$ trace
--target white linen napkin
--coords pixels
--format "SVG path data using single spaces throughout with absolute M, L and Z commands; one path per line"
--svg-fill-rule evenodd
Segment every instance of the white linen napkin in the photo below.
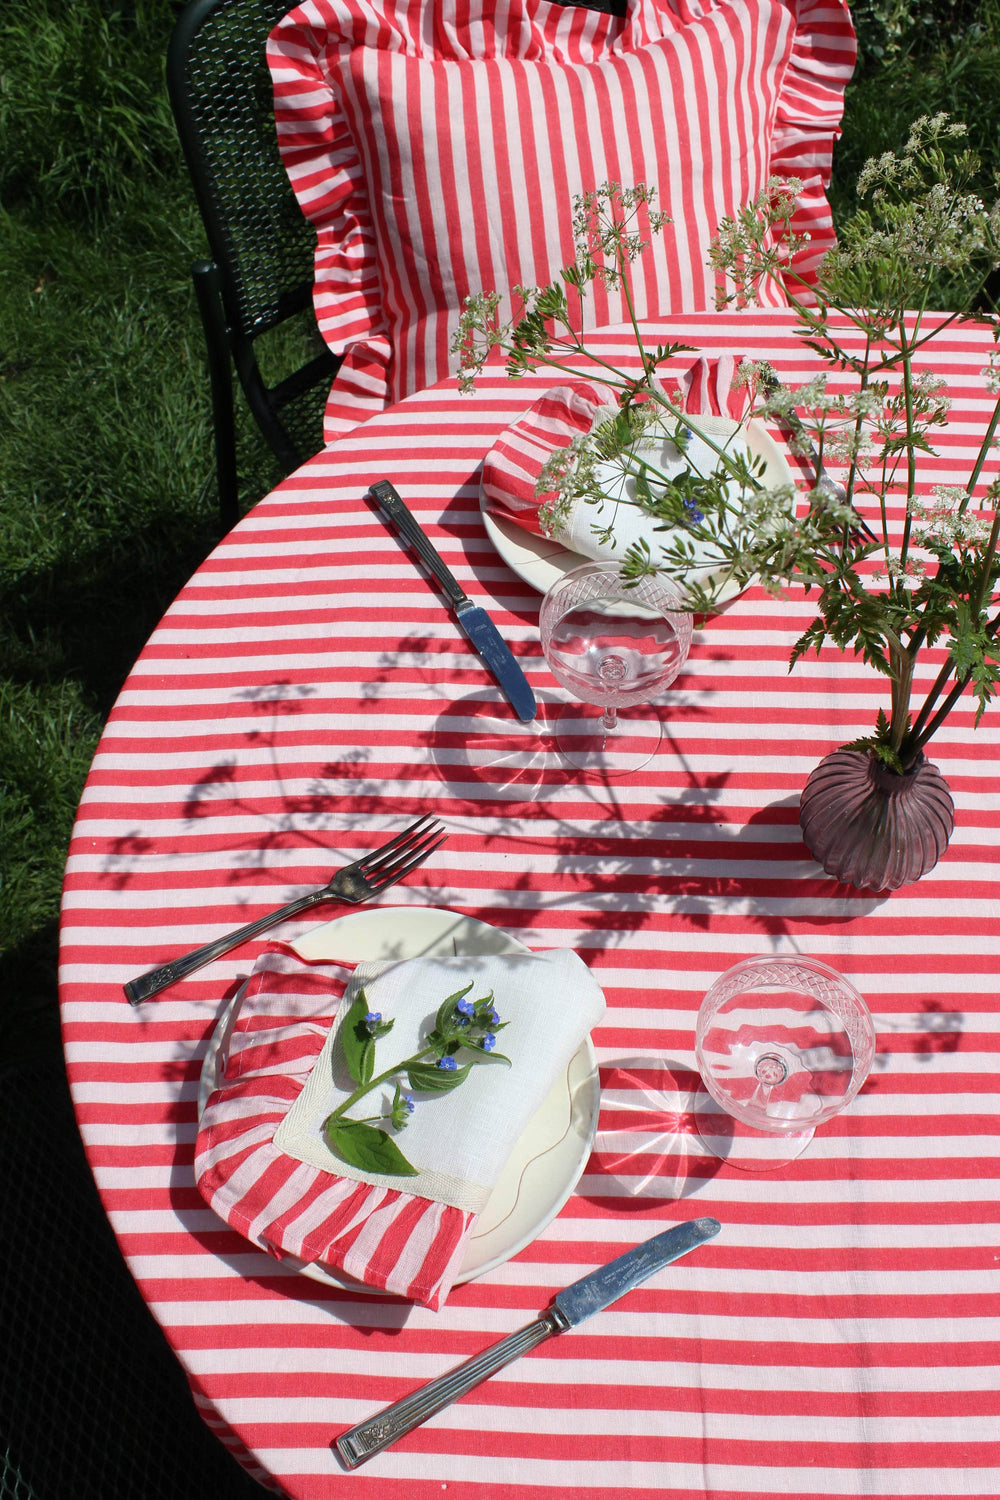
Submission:
M 570 949 L 536 953 L 413 959 L 388 966 L 358 964 L 336 1019 L 306 1083 L 274 1135 L 274 1145 L 284 1153 L 316 1168 L 375 1186 L 394 1188 L 472 1213 L 481 1211 L 515 1144 L 582 1042 L 604 1013 L 604 996 L 585 963 Z M 476 1065 L 458 1088 L 440 1095 L 414 1093 L 415 1107 L 403 1132 L 389 1132 L 419 1175 L 401 1177 L 364 1172 L 335 1157 L 322 1136 L 323 1121 L 354 1090 L 338 1042 L 343 1021 L 360 987 L 364 987 L 368 1009 L 395 1023 L 392 1032 L 376 1043 L 375 1073 L 417 1053 L 442 1001 L 471 982 L 470 1001 L 492 993 L 494 1007 L 507 1025 L 497 1033 L 496 1050 L 511 1059 L 510 1068 L 496 1062 Z M 375 1115 L 394 1092 L 391 1082 L 360 1101 L 349 1113 L 354 1118 Z
M 562 524 L 553 532 L 557 539 L 571 550 L 596 561 L 622 561 L 631 545 L 645 541 L 655 559 L 665 534 L 661 524 L 633 503 L 636 481 L 611 464 L 606 466 L 604 489 L 608 498 L 593 502 L 578 498 L 573 501 Z M 671 442 L 663 442 L 653 460 L 661 473 L 672 480 L 685 473 L 709 477 L 718 469 L 719 457 L 700 436 L 694 435 L 683 451 Z M 699 427 L 734 457 L 751 458 L 751 449 L 741 435 L 734 436 L 732 420 L 723 416 L 698 416 Z M 711 543 L 688 535 L 692 568 L 718 566 L 721 558 Z M 595 426 L 613 414 L 613 410 L 598 411 Z

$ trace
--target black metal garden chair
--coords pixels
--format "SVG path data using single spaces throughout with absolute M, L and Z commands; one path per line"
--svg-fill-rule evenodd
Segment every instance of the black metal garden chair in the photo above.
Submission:
M 289 7 L 289 0 L 190 0 L 176 23 L 168 51 L 166 82 L 213 258 L 195 263 L 192 272 L 208 348 L 220 513 L 227 529 L 239 518 L 238 481 L 232 371 L 236 371 L 251 412 L 286 474 L 322 447 L 323 412 L 339 360 L 326 348 L 272 386 L 266 383 L 254 344 L 261 336 L 304 313 L 311 319 L 315 231 L 303 216 L 294 197 L 277 147 L 271 81 L 264 52 L 269 32 Z

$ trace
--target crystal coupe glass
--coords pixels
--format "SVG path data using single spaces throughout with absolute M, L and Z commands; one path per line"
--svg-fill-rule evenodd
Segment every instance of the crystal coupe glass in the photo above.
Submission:
M 678 676 L 687 658 L 693 630 L 692 616 L 682 610 L 679 592 L 673 584 L 660 577 L 644 578 L 634 585 L 624 583 L 618 562 L 591 562 L 569 571 L 550 587 L 542 603 L 540 617 L 541 645 L 547 662 L 557 681 L 580 701 L 563 707 L 556 725 L 556 740 L 563 755 L 580 770 L 625 774 L 644 766 L 657 750 L 661 736 L 659 715 L 648 705 Z M 619 709 L 630 710 L 619 718 Z
M 824 964 L 810 957 L 760 956 L 741 961 L 719 977 L 707 992 L 698 1014 L 695 1043 L 697 1065 L 710 1102 L 697 1109 L 696 1122 L 703 1141 L 716 1156 L 746 1171 L 770 1170 L 797 1158 L 806 1147 L 816 1130 L 849 1105 L 869 1075 L 876 1051 L 876 1034 L 867 1005 L 852 983 Z

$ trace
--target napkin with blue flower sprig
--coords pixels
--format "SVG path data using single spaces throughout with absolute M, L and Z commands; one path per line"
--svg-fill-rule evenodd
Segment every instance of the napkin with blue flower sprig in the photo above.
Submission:
M 544 487 L 546 469 L 553 457 L 586 437 L 619 412 L 616 390 L 600 381 L 580 379 L 552 387 L 500 435 L 484 461 L 480 492 L 484 509 L 536 535 L 548 536 L 579 555 L 597 560 L 620 561 L 631 544 L 644 541 L 656 551 L 664 527 L 637 507 L 619 503 L 612 493 L 601 503 L 577 498 L 555 526 L 546 524 L 546 508 L 556 496 Z M 734 453 L 747 453 L 745 441 L 733 432 L 746 404 L 746 392 L 736 379 L 741 355 L 726 354 L 710 357 L 700 356 L 683 368 L 663 374 L 661 383 L 677 407 L 698 420 L 699 427 Z M 657 461 L 663 473 L 672 478 L 686 471 L 713 473 L 718 462 L 713 451 L 696 436 L 682 449 Z
M 201 1193 L 221 1217 L 265 1250 L 334 1269 L 359 1282 L 439 1308 L 461 1268 L 467 1239 L 516 1142 L 605 1008 L 603 994 L 586 965 L 572 951 L 414 959 L 389 965 L 360 964 L 344 986 L 341 965 L 307 963 L 277 946 L 264 955 L 249 983 L 220 1083 L 204 1110 L 196 1150 L 196 1173 Z M 382 1156 L 352 1149 L 351 1137 L 364 1129 L 379 1133 L 391 1146 Z M 394 1151 L 405 1160 L 406 1171 L 398 1174 Z

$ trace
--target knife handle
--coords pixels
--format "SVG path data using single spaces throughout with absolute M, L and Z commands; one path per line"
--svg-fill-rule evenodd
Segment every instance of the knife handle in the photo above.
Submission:
M 557 1309 L 553 1308 L 535 1320 L 444 1375 L 430 1382 L 339 1436 L 334 1442 L 342 1460 L 349 1469 L 353 1469 L 384 1449 L 504 1367 L 569 1325 Z
M 443 587 L 455 605 L 467 602 L 467 596 L 393 485 L 388 481 L 380 481 L 371 485 L 369 491 L 385 515 L 389 519 L 406 542 L 417 554 L 421 562 Z

